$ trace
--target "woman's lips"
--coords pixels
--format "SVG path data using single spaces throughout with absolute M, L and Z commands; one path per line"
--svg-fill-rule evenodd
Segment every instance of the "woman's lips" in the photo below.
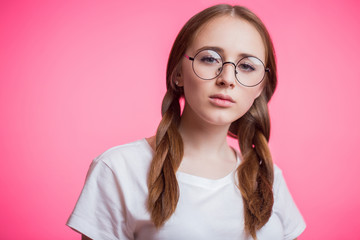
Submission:
M 228 107 L 232 106 L 235 102 L 230 96 L 222 94 L 214 94 L 209 97 L 211 103 L 217 106 L 222 107 Z

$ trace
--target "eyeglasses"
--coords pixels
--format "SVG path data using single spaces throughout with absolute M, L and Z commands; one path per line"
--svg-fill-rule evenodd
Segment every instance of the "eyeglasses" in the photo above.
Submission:
M 192 67 L 195 74 L 200 78 L 206 80 L 210 80 L 218 77 L 221 73 L 225 64 L 232 64 L 235 68 L 235 76 L 238 82 L 244 86 L 249 87 L 253 87 L 261 83 L 263 80 L 266 72 L 270 72 L 270 69 L 265 67 L 262 61 L 256 57 L 252 56 L 248 56 L 241 59 L 236 64 L 232 62 L 224 62 L 220 54 L 213 50 L 203 50 L 199 52 L 193 57 L 189 57 L 186 53 L 184 56 L 188 59 L 192 61 Z

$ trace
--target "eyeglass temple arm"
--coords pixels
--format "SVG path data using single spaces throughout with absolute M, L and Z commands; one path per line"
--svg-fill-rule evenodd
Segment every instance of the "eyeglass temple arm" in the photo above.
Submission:
M 265 72 L 270 72 L 270 69 L 269 68 L 265 68 Z
M 194 58 L 192 57 L 187 56 L 189 55 L 184 54 L 184 58 L 185 57 L 190 60 L 193 61 L 194 61 Z

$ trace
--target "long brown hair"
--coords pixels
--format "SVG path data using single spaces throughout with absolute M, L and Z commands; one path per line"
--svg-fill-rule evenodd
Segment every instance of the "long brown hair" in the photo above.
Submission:
M 277 82 L 275 55 L 273 45 L 269 33 L 259 18 L 247 8 L 220 4 L 206 9 L 195 15 L 183 26 L 174 43 L 168 61 L 166 79 L 167 91 L 162 102 L 162 119 L 158 127 L 156 135 L 156 148 L 148 176 L 148 187 L 149 193 L 147 207 L 154 225 L 159 228 L 168 220 L 175 211 L 179 197 L 179 189 L 176 174 L 182 160 L 184 148 L 182 139 L 178 131 L 181 116 L 179 100 L 183 95 L 183 89 L 174 85 L 174 80 L 180 68 L 180 62 L 185 52 L 190 45 L 196 32 L 208 21 L 216 17 L 226 15 L 234 15 L 252 24 L 259 32 L 264 42 L 266 54 L 265 65 L 271 70 L 265 77 L 264 87 L 262 92 L 245 115 L 230 125 L 229 136 L 237 138 L 242 155 L 242 161 L 237 170 L 238 184 L 243 199 L 244 209 L 245 231 L 256 239 L 256 231 L 266 224 L 271 215 L 273 203 L 273 164 L 268 145 L 270 133 L 270 123 L 267 104 L 274 92 Z

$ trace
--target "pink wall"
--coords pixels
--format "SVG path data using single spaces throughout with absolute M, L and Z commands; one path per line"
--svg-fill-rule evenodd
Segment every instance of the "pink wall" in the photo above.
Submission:
M 160 104 L 164 93 L 165 69 L 168 54 L 176 34 L 188 18 L 198 11 L 221 1 L 214 0 L 164 1 L 142 1 L 46 1 L 0 1 L 0 149 L 1 157 L 0 180 L 0 239 L 79 239 L 78 235 L 64 225 L 79 195 L 90 161 L 107 148 L 152 135 L 160 119 Z M 279 87 L 271 103 L 272 129 L 271 144 L 274 160 L 283 170 L 290 189 L 309 226 L 300 239 L 360 239 L 360 205 L 359 180 L 360 160 L 358 148 L 360 143 L 360 25 L 360 2 L 353 0 L 313 1 L 259 0 L 227 2 L 242 4 L 255 11 L 264 20 L 272 35 L 277 52 L 279 71 Z

